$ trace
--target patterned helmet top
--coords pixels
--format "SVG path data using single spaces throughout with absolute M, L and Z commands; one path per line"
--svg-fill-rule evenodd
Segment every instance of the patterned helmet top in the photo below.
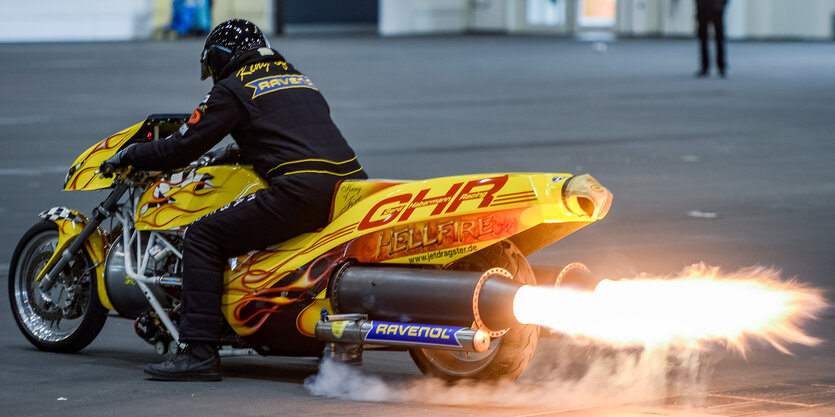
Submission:
M 218 72 L 222 70 L 221 66 L 233 61 L 247 51 L 261 47 L 268 47 L 270 46 L 263 33 L 255 24 L 247 20 L 241 19 L 231 19 L 217 25 L 209 34 L 206 40 L 201 56 L 201 63 L 211 65 L 213 71 Z M 215 48 L 224 52 L 225 58 L 223 63 L 207 62 L 212 49 Z

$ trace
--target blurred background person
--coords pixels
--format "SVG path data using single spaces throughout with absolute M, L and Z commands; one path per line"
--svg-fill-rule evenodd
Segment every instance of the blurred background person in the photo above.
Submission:
M 716 62 L 719 75 L 724 78 L 726 75 L 727 65 L 725 53 L 724 18 L 724 11 L 728 0 L 696 0 L 698 28 L 698 36 L 700 44 L 701 65 L 700 70 L 696 73 L 697 77 L 704 77 L 709 74 L 710 62 L 708 43 L 708 26 L 712 24 L 716 43 Z
M 707 33 L 709 24 L 713 26 L 713 35 L 716 40 L 716 67 L 719 71 L 719 75 L 724 79 L 727 74 L 727 63 L 725 59 L 725 24 L 724 20 L 725 12 L 725 7 L 728 3 L 728 0 L 696 0 L 696 19 L 698 22 L 699 43 L 701 51 L 701 60 L 702 66 L 696 74 L 697 77 L 706 77 L 710 72 L 710 55 L 707 44 Z

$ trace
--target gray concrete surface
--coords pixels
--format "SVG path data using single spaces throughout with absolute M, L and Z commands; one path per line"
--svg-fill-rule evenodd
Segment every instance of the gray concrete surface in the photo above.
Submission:
M 730 43 L 730 79 L 695 79 L 697 52 L 694 41 L 615 41 L 601 54 L 589 43 L 554 38 L 473 36 L 384 39 L 368 37 L 321 37 L 276 39 L 273 44 L 313 79 L 330 101 L 333 116 L 373 177 L 416 178 L 490 171 L 561 171 L 592 174 L 615 193 L 614 207 L 607 218 L 529 257 L 532 263 L 552 266 L 580 260 L 602 275 L 621 277 L 638 273 L 671 274 L 694 262 L 706 262 L 730 270 L 753 265 L 774 266 L 788 276 L 828 290 L 832 300 L 835 253 L 835 140 L 835 43 Z M 565 385 L 548 390 L 551 401 L 522 402 L 527 392 L 541 393 L 542 383 L 526 376 L 513 388 L 471 391 L 484 400 L 515 392 L 505 405 L 482 406 L 478 397 L 452 405 L 443 399 L 458 390 L 426 384 L 405 353 L 368 354 L 365 365 L 343 383 L 354 388 L 375 382 L 398 388 L 377 398 L 383 402 L 354 401 L 311 395 L 302 382 L 318 372 L 315 360 L 243 357 L 225 360 L 223 383 L 175 384 L 144 381 L 140 369 L 145 362 L 158 360 L 150 347 L 134 336 L 131 322 L 111 318 L 99 339 L 78 355 L 57 355 L 35 351 L 16 330 L 5 295 L 0 300 L 0 415 L 114 415 L 499 415 L 631 416 L 636 415 L 835 415 L 835 316 L 831 312 L 811 326 L 812 333 L 826 340 L 819 347 L 794 349 L 793 357 L 756 345 L 745 359 L 729 353 L 716 360 L 699 391 L 685 393 L 701 399 L 681 402 L 673 393 L 653 400 L 614 401 L 605 383 L 585 401 Z M 41 210 L 60 204 L 88 212 L 105 194 L 59 192 L 64 174 L 75 157 L 94 142 L 155 112 L 190 112 L 211 86 L 198 80 L 200 41 L 169 43 L 120 43 L 0 45 L 0 274 L 3 285 L 13 247 Z M 549 339 L 536 355 L 537 368 L 561 360 L 559 347 Z M 396 402 L 402 387 L 428 390 L 423 396 Z M 714 218 L 691 217 L 691 211 L 716 213 Z

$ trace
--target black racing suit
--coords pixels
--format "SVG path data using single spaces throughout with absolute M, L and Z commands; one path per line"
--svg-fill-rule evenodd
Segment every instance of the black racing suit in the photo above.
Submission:
M 124 161 L 140 170 L 166 170 L 184 166 L 196 159 L 230 134 L 239 146 L 241 163 L 253 165 L 255 171 L 269 183 L 269 187 L 232 203 L 190 225 L 183 237 L 183 292 L 180 329 L 180 342 L 219 343 L 224 321 L 221 312 L 224 269 L 229 258 L 271 245 L 326 225 L 335 188 L 342 179 L 367 179 L 354 153 L 330 117 L 328 105 L 314 84 L 274 51 L 263 48 L 247 52 L 239 58 L 230 74 L 217 82 L 180 131 L 163 140 L 132 146 L 124 156 Z

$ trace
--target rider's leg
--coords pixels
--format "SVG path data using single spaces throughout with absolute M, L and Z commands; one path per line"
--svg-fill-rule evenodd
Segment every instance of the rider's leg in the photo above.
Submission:
M 255 249 L 261 249 L 324 225 L 327 221 L 333 190 L 337 180 L 332 177 L 317 175 L 296 175 L 276 178 L 268 188 L 229 204 L 190 225 L 184 236 L 183 247 L 183 290 L 180 325 L 180 341 L 192 345 L 199 344 L 201 352 L 207 346 L 218 346 L 225 318 L 221 315 L 221 302 L 223 290 L 223 272 L 229 259 Z M 220 363 L 213 348 L 214 355 L 207 357 L 194 357 L 189 361 L 180 361 L 177 365 L 171 364 L 160 371 L 159 367 L 169 363 L 146 367 L 146 372 L 159 379 L 198 379 L 207 374 L 206 379 L 220 379 Z M 193 349 L 187 349 L 185 354 L 194 355 Z M 161 372 L 171 377 L 160 376 Z

